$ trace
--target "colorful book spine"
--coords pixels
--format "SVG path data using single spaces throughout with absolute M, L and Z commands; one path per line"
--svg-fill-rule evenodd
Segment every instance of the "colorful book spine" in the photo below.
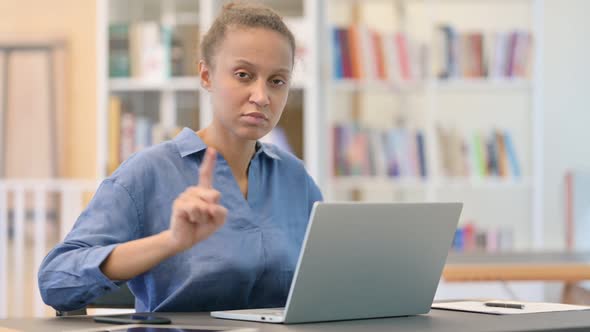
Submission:
M 417 149 L 418 153 L 420 171 L 420 175 L 422 178 L 426 178 L 428 169 L 427 166 L 426 152 L 425 147 L 424 134 L 420 131 L 419 130 L 416 134 Z
M 332 130 L 333 140 L 333 170 L 335 176 L 347 176 L 354 175 L 390 177 L 406 177 L 410 178 L 421 177 L 425 178 L 427 174 L 425 152 L 425 144 L 422 132 L 403 128 L 379 129 L 361 127 L 357 124 L 351 123 L 334 126 Z
M 341 79 L 345 78 L 343 68 L 343 49 L 342 51 L 343 46 L 341 42 L 342 38 L 341 34 L 344 33 L 342 29 L 335 27 L 332 30 L 333 46 L 334 44 L 333 51 L 333 75 L 334 79 Z
M 109 112 L 108 121 L 109 125 L 108 130 L 108 149 L 107 172 L 110 176 L 119 165 L 121 160 L 120 148 L 121 132 L 121 120 L 122 104 L 121 99 L 115 96 L 111 96 L 109 99 Z
M 512 138 L 511 134 L 507 131 L 505 131 L 504 134 L 505 148 L 512 175 L 517 178 L 521 176 L 521 170 L 520 165 L 514 144 Z
M 451 250 L 457 252 L 489 252 L 510 251 L 514 249 L 514 242 L 513 229 L 509 227 L 494 227 L 484 228 L 479 226 L 473 221 L 467 221 L 469 222 L 464 222 L 462 226 L 458 227 L 455 233 L 452 245 Z

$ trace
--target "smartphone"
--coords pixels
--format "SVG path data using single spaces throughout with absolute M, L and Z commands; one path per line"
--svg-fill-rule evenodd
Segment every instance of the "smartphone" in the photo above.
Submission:
M 154 316 L 147 314 L 123 314 L 121 315 L 114 315 L 96 316 L 93 318 L 95 322 L 105 323 L 124 324 L 170 324 L 171 320 L 165 317 L 160 317 Z

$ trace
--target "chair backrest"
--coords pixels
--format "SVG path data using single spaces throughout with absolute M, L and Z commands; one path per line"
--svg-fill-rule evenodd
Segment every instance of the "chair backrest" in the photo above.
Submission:
M 134 308 L 135 304 L 135 297 L 131 292 L 126 284 L 121 285 L 120 289 L 116 291 L 108 293 L 98 298 L 87 306 L 90 308 Z
M 121 285 L 119 290 L 112 292 L 106 294 L 96 299 L 92 302 L 87 305 L 87 307 L 78 310 L 70 311 L 56 311 L 56 316 L 69 316 L 86 315 L 87 313 L 86 308 L 116 308 L 116 309 L 127 308 L 134 308 L 135 304 L 135 298 L 126 284 Z

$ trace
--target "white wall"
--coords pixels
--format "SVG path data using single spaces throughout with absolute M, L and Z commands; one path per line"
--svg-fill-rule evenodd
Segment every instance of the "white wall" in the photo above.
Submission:
M 569 168 L 579 169 L 583 168 L 590 169 L 590 43 L 587 38 L 590 31 L 590 20 L 587 15 L 590 11 L 590 0 L 545 0 L 544 43 L 544 71 L 543 80 L 544 86 L 545 140 L 545 177 L 544 211 L 545 227 L 545 247 L 551 249 L 564 249 L 563 184 L 563 174 Z

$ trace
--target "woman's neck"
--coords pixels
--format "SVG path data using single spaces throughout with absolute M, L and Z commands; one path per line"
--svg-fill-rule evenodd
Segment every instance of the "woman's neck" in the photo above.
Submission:
M 256 141 L 248 140 L 244 140 L 228 133 L 222 129 L 217 128 L 213 128 L 214 124 L 213 124 L 197 132 L 197 135 L 204 141 L 206 145 L 215 148 L 224 158 L 232 170 L 232 171 L 237 180 L 247 177 L 247 172 L 250 161 L 255 152 L 255 147 Z

